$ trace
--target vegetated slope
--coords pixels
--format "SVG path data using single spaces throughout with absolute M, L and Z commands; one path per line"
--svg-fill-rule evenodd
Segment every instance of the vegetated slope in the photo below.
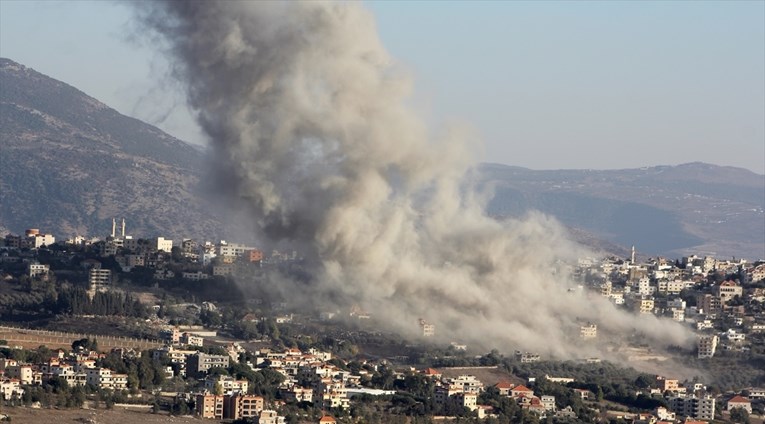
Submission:
M 534 208 L 556 217 L 566 225 L 592 234 L 596 237 L 625 246 L 635 245 L 640 251 L 650 255 L 665 255 L 673 257 L 692 253 L 713 255 L 721 257 L 732 256 L 754 259 L 765 258 L 765 177 L 744 169 L 699 163 L 690 163 L 676 166 L 662 166 L 622 170 L 573 170 L 539 171 L 494 164 L 481 165 L 479 172 L 483 186 L 493 188 L 494 196 L 488 205 L 489 214 L 500 216 L 519 216 Z
M 220 233 L 221 226 L 199 193 L 202 156 L 195 148 L 143 122 L 123 115 L 72 87 L 10 60 L 0 58 L 0 228 L 17 233 L 29 227 L 36 227 L 59 236 L 84 235 L 106 235 L 111 229 L 111 218 L 126 217 L 129 233 L 144 236 L 163 235 L 175 237 L 188 236 L 211 236 Z
M 150 125 L 121 114 L 74 88 L 12 61 L 0 58 L 0 232 L 20 232 L 31 226 L 60 236 L 108 234 L 112 217 L 127 219 L 128 233 L 138 236 L 211 237 L 225 235 L 223 226 L 201 192 L 203 157 L 198 150 Z M 532 208 L 556 216 L 586 243 L 613 252 L 624 246 L 636 245 L 640 253 L 673 256 L 692 253 L 753 258 L 765 258 L 765 177 L 742 169 L 697 163 L 683 165 L 607 171 L 579 170 L 538 171 L 490 163 L 478 167 L 483 186 L 496 190 L 487 210 L 494 216 L 519 216 Z

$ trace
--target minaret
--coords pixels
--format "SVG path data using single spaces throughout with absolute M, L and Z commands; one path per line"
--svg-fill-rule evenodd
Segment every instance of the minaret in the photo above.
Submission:
M 125 236 L 125 231 L 126 227 L 125 220 L 126 219 L 122 218 L 121 232 L 121 236 L 124 240 Z
M 115 237 L 116 229 L 116 220 L 114 217 L 112 220 L 112 226 L 111 237 L 113 238 Z
M 635 258 L 636 254 L 635 247 L 633 244 L 631 251 L 631 264 L 634 265 L 635 263 Z

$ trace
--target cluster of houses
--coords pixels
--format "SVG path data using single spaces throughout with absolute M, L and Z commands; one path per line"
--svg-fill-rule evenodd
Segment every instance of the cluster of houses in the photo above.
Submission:
M 749 262 L 743 259 L 722 260 L 708 257 L 689 256 L 675 262 L 663 258 L 650 258 L 644 262 L 637 262 L 633 246 L 631 258 L 627 260 L 612 257 L 601 260 L 581 259 L 576 272 L 589 282 L 590 289 L 618 305 L 622 305 L 638 314 L 653 314 L 688 324 L 698 332 L 698 357 L 703 358 L 713 357 L 718 349 L 745 351 L 749 349 L 746 340 L 747 334 L 765 332 L 765 315 L 751 310 L 748 306 L 753 302 L 765 303 L 765 290 L 752 284 L 765 280 L 765 261 Z M 597 336 L 597 330 L 593 323 L 581 327 L 581 338 L 593 338 Z M 691 305 L 687 302 L 689 293 L 693 293 Z M 732 326 L 724 323 L 731 322 Z
M 200 243 L 192 239 L 183 239 L 179 244 L 170 239 L 160 236 L 152 238 L 135 238 L 125 233 L 125 222 L 123 218 L 121 232 L 117 232 L 116 221 L 113 222 L 111 234 L 102 239 L 96 238 L 75 237 L 67 240 L 67 244 L 87 247 L 92 246 L 101 258 L 113 257 L 122 272 L 129 272 L 137 267 L 152 269 L 156 280 L 163 280 L 179 278 L 191 281 L 207 280 L 219 276 L 229 276 L 243 270 L 268 264 L 275 264 L 299 260 L 297 252 L 286 253 L 274 251 L 267 257 L 260 249 L 242 244 L 228 242 L 224 240 L 214 243 L 208 241 Z M 19 251 L 29 249 L 34 250 L 44 246 L 49 246 L 55 243 L 55 237 L 49 234 L 41 233 L 39 229 L 27 229 L 24 235 L 7 234 L 0 242 L 2 247 Z M 89 279 L 92 293 L 106 290 L 114 277 L 111 270 L 101 268 L 101 260 L 89 259 L 83 262 L 82 266 L 90 271 Z M 45 278 L 51 271 L 48 264 L 41 264 L 34 259 L 34 254 L 25 259 L 27 265 L 27 275 L 32 278 Z M 183 259 L 183 264 L 174 262 L 172 254 L 174 247 Z M 0 260 L 11 261 L 19 258 L 5 254 Z
M 109 369 L 96 366 L 96 361 L 105 355 L 92 351 L 75 351 L 67 353 L 63 350 L 53 351 L 54 355 L 42 362 L 33 364 L 24 363 L 8 358 L 0 358 L 0 371 L 3 377 L 0 389 L 4 400 L 9 400 L 15 397 L 20 398 L 24 393 L 23 385 L 39 385 L 45 380 L 60 378 L 66 381 L 69 386 L 83 386 L 87 384 L 97 388 L 113 390 L 122 390 L 128 388 L 128 375 L 116 373 Z M 132 351 L 118 349 L 119 354 L 136 354 Z

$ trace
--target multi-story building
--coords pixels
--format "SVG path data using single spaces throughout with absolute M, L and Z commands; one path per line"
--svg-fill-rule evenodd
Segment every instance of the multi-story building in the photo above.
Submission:
M 453 396 L 457 401 L 460 404 L 464 407 L 474 412 L 477 408 L 477 399 L 478 395 L 475 393 L 468 393 L 462 392 L 464 393 L 458 393 Z
M 45 264 L 41 264 L 37 262 L 32 262 L 28 264 L 28 276 L 31 278 L 42 277 L 46 277 L 49 273 L 49 265 Z
M 698 348 L 698 358 L 710 358 L 714 356 L 719 341 L 719 337 L 716 335 L 703 335 L 699 336 L 697 344 Z
M 258 418 L 258 424 L 285 424 L 286 418 L 278 415 L 277 411 L 273 410 L 262 410 Z
M 241 244 L 232 243 L 228 243 L 225 241 L 221 241 L 217 246 L 218 255 L 225 258 L 234 259 L 239 257 L 245 254 L 245 252 L 252 250 L 258 250 L 248 246 Z
M 213 266 L 213 276 L 228 276 L 233 274 L 235 269 L 235 265 L 233 264 L 219 264 Z
M 208 377 L 205 381 L 204 385 L 205 389 L 211 392 L 215 392 L 216 387 L 219 387 L 223 393 L 236 392 L 244 393 L 248 392 L 249 384 L 247 380 L 238 380 L 233 377 L 221 375 L 212 378 Z
M 425 337 L 431 337 L 435 335 L 435 325 L 427 322 L 423 319 L 421 319 L 418 321 L 422 331 L 422 335 Z
M 522 363 L 530 363 L 539 362 L 541 358 L 539 354 L 527 352 L 516 351 L 515 354 L 516 359 L 517 359 Z
M 192 346 L 204 346 L 204 338 L 193 334 L 188 332 L 184 332 L 179 338 L 179 342 L 182 344 Z
M 212 355 L 199 352 L 188 357 L 186 364 L 186 371 L 189 376 L 198 378 L 205 375 L 210 368 L 216 367 L 227 368 L 229 365 L 229 355 Z
M 114 373 L 110 369 L 104 368 L 91 368 L 86 370 L 86 380 L 88 384 L 105 389 L 121 390 L 127 388 L 127 375 Z
M 157 237 L 156 240 L 156 250 L 159 251 L 163 251 L 169 253 L 172 251 L 173 245 L 173 241 L 170 239 L 166 239 L 163 237 Z
M 19 247 L 27 247 L 31 249 L 37 249 L 43 246 L 49 246 L 55 243 L 55 236 L 48 234 L 40 233 L 39 229 L 29 229 L 25 231 L 25 237 L 22 241 L 23 246 Z
M 542 404 L 546 411 L 556 412 L 556 404 L 555 402 L 556 400 L 555 396 L 545 395 L 540 398 Z
M 633 309 L 641 314 L 649 314 L 653 313 L 654 307 L 655 305 L 653 297 L 647 296 L 641 296 L 634 300 Z
M 670 409 L 680 416 L 685 417 L 689 417 L 700 420 L 713 420 L 715 412 L 715 398 L 709 395 L 698 397 L 695 395 L 686 395 L 684 396 L 678 396 L 670 398 L 669 403 Z
M 19 380 L 21 384 L 33 384 L 34 380 L 34 374 L 33 369 L 31 365 L 27 365 L 15 364 L 5 368 L 5 376 L 10 378 Z
M 704 314 L 709 315 L 714 315 L 718 314 L 721 310 L 722 304 L 719 297 L 711 294 L 705 294 L 698 297 L 697 301 L 697 305 L 702 309 Z
M 717 288 L 717 295 L 723 305 L 732 299 L 737 296 L 740 297 L 743 293 L 743 288 L 734 281 L 729 280 L 721 283 Z
M 199 248 L 198 244 L 195 240 L 191 239 L 183 239 L 180 246 L 182 255 L 187 258 L 195 262 L 199 259 Z
M 587 325 L 580 326 L 580 337 L 583 339 L 592 339 L 597 337 L 597 325 L 592 323 L 588 323 Z
M 224 419 L 239 419 L 247 417 L 256 417 L 264 409 L 264 400 L 261 396 L 247 395 L 240 392 L 238 393 L 228 394 L 224 396 L 223 415 Z
M 220 395 L 216 395 L 208 393 L 196 395 L 195 410 L 196 414 L 202 418 L 223 420 L 224 400 L 224 396 Z
M 112 280 L 112 272 L 108 269 L 102 269 L 99 267 L 94 267 L 89 269 L 88 279 L 89 285 L 88 293 L 91 298 L 98 292 L 103 292 L 108 290 Z
M 25 390 L 21 388 L 21 384 L 19 380 L 10 378 L 5 378 L 0 381 L 0 392 L 2 395 L 3 400 L 10 400 L 16 397 L 20 400 Z

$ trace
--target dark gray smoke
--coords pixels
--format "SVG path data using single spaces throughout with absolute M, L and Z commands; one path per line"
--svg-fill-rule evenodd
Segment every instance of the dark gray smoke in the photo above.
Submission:
M 139 17 L 158 37 L 157 42 L 168 50 L 177 77 L 185 83 L 189 101 L 214 149 L 220 185 L 233 201 L 247 205 L 258 228 L 271 239 L 296 243 L 313 259 L 313 283 L 308 287 L 290 289 L 292 294 L 335 309 L 356 304 L 407 335 L 419 331 L 418 318 L 433 322 L 440 337 L 484 346 L 535 351 L 557 357 L 598 356 L 598 347 L 578 343 L 580 321 L 597 321 L 602 336 L 642 331 L 653 344 L 687 344 L 689 333 L 678 325 L 651 317 L 641 319 L 616 309 L 602 298 L 589 298 L 571 287 L 562 262 L 583 254 L 557 222 L 541 214 L 501 223 L 487 217 L 475 197 L 462 195 L 463 177 L 473 163 L 472 147 L 454 130 L 435 138 L 405 103 L 412 83 L 385 51 L 378 38 L 373 17 L 358 3 L 169 1 L 140 3 Z

